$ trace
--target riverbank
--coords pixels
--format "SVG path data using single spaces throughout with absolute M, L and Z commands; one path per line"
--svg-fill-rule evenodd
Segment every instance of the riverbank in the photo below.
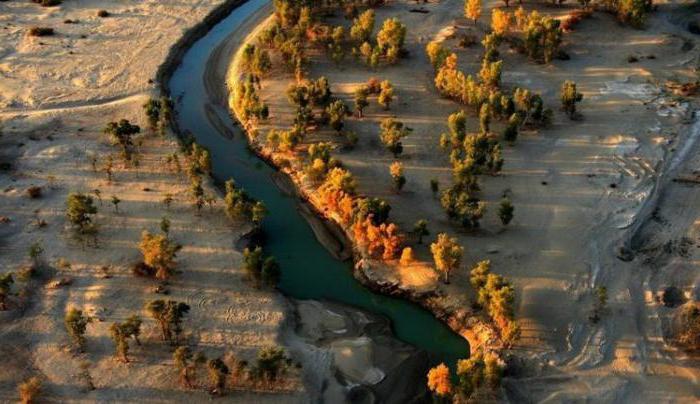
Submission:
M 463 19 L 459 0 L 425 4 L 421 13 L 412 12 L 414 4 L 397 2 L 375 9 L 377 26 L 388 17 L 398 17 L 408 28 L 405 44 L 408 56 L 395 65 L 372 69 L 347 54 L 342 63 L 333 63 L 321 49 L 308 53 L 305 77 L 327 77 L 334 95 L 351 106 L 354 91 L 371 77 L 392 82 L 396 96 L 389 112 L 378 106 L 372 96 L 362 118 L 347 117 L 344 129 L 355 133 L 360 141 L 352 151 L 341 146 L 335 133 L 322 127 L 305 136 L 304 142 L 328 141 L 340 144 L 333 153 L 358 181 L 358 194 L 384 198 L 392 207 L 390 220 L 407 230 L 419 219 L 428 219 L 432 236 L 443 231 L 455 236 L 466 249 L 463 267 L 454 273 L 450 285 L 441 285 L 434 275 L 427 245 L 411 244 L 421 264 L 409 269 L 363 262 L 355 273 L 377 289 L 401 295 L 407 285 L 427 301 L 426 291 L 435 290 L 435 307 L 464 308 L 466 317 L 476 296 L 469 283 L 469 269 L 480 260 L 490 259 L 493 272 L 506 276 L 515 285 L 515 313 L 523 333 L 511 351 L 524 359 L 505 383 L 507 397 L 517 400 L 599 400 L 605 397 L 623 397 L 632 401 L 660 392 L 680 401 L 692 399 L 697 391 L 697 361 L 676 350 L 664 324 L 680 310 L 664 308 L 658 297 L 666 287 L 679 287 L 690 304 L 697 299 L 698 267 L 693 260 L 696 249 L 687 249 L 687 240 L 696 237 L 697 210 L 683 206 L 684 217 L 674 221 L 648 214 L 658 195 L 696 195 L 671 184 L 672 192 L 653 188 L 675 158 L 689 165 L 686 150 L 694 150 L 691 112 L 696 106 L 695 99 L 675 96 L 664 89 L 666 81 L 692 82 L 696 77 L 697 39 L 673 19 L 688 2 L 662 2 L 643 31 L 621 26 L 607 13 L 595 13 L 564 36 L 563 47 L 571 59 L 539 65 L 504 45 L 499 50 L 503 61 L 502 86 L 507 89 L 522 85 L 541 94 L 546 106 L 554 109 L 554 123 L 546 130 L 522 132 L 514 145 L 503 144 L 504 169 L 499 176 L 482 176 L 479 196 L 488 209 L 478 230 L 464 230 L 448 220 L 428 184 L 436 178 L 442 190 L 452 183 L 448 158 L 438 145 L 449 114 L 466 107 L 439 97 L 434 89 L 434 70 L 425 56 L 425 46 L 432 38 L 443 37 L 446 46 L 458 55 L 459 70 L 478 75 L 483 49 L 478 44 L 485 34 L 493 8 L 502 8 L 502 2 L 487 1 L 477 25 Z M 273 55 L 273 66 L 257 93 L 270 107 L 270 120 L 260 123 L 257 138 L 251 141 L 262 155 L 288 173 L 303 193 L 305 185 L 300 165 L 291 154 L 275 156 L 264 144 L 268 129 L 288 130 L 296 113 L 283 94 L 294 76 Z M 391 192 L 389 166 L 394 159 L 378 142 L 379 124 L 385 117 L 394 117 L 414 129 L 402 142 L 406 188 L 400 193 Z M 565 80 L 574 80 L 584 97 L 579 109 L 584 119 L 572 122 L 560 109 L 559 88 Z M 650 250 L 619 258 L 619 247 L 643 226 L 638 246 L 650 244 Z M 508 195 L 515 207 L 515 219 L 505 228 L 496 214 L 502 195 Z M 564 19 L 573 8 L 525 4 L 526 9 Z M 608 309 L 601 321 L 590 321 L 597 294 L 605 286 Z M 478 131 L 478 117 L 468 112 L 467 132 Z M 476 36 L 476 46 L 460 46 L 462 37 Z M 658 198 L 672 216 L 671 208 L 682 203 Z M 348 22 L 337 16 L 330 18 L 331 24 L 348 26 Z M 239 76 L 235 71 L 229 73 L 229 89 Z M 312 188 L 305 196 L 313 202 Z M 663 228 L 663 236 L 653 234 Z
M 32 375 L 42 380 L 41 401 L 70 402 L 200 402 L 210 400 L 204 371 L 198 379 L 196 389 L 181 388 L 169 345 L 161 343 L 157 325 L 143 306 L 150 300 L 162 298 L 185 302 L 191 307 L 184 319 L 182 341 L 211 358 L 232 356 L 254 364 L 258 348 L 280 344 L 292 306 L 277 292 L 254 289 L 244 278 L 241 253 L 235 249 L 234 241 L 252 227 L 246 223 L 232 224 L 225 218 L 218 192 L 208 180 L 204 185 L 206 194 L 213 197 L 214 205 L 197 213 L 191 202 L 188 179 L 167 160 L 180 149 L 171 133 L 162 138 L 150 132 L 141 106 L 151 97 L 159 97 L 158 84 L 176 65 L 188 47 L 240 2 L 219 0 L 162 2 L 88 0 L 44 8 L 30 2 L 0 2 L 0 105 L 1 147 L 0 201 L 0 267 L 16 273 L 12 293 L 21 293 L 26 284 L 16 274 L 28 265 L 27 247 L 36 242 L 43 250 L 39 258 L 46 284 L 32 284 L 30 304 L 20 316 L 13 316 L 22 300 L 11 295 L 10 311 L 0 313 L 3 320 L 1 353 L 8 361 L 0 372 L 0 401 L 18 402 L 17 385 Z M 160 282 L 134 277 L 130 266 L 141 258 L 137 246 L 142 230 L 157 232 L 163 216 L 170 220 L 170 237 L 183 246 L 176 259 L 179 272 L 166 285 L 167 296 L 157 293 Z M 65 218 L 65 200 L 71 191 L 91 194 L 99 211 L 93 221 L 98 226 L 97 247 L 75 238 Z M 236 384 L 228 400 L 271 403 L 308 402 L 310 398 L 301 382 L 300 370 L 292 369 L 277 391 L 246 391 Z M 108 122 L 122 119 L 141 125 L 142 131 L 135 139 L 137 164 L 126 165 L 101 131 Z M 116 360 L 109 326 L 134 314 L 142 316 L 141 347 L 131 343 L 130 364 Z M 75 306 L 94 319 L 87 327 L 85 353 L 73 355 L 62 319 L 66 311 Z M 25 35 L 29 27 L 38 25 L 55 28 L 55 36 L 38 38 Z M 28 187 L 40 187 L 41 196 L 34 199 L 27 196 Z M 96 15 L 102 8 L 111 14 L 105 19 Z M 161 202 L 168 194 L 174 200 L 167 206 Z M 111 158 L 111 181 L 105 174 Z M 119 199 L 118 207 L 112 204 L 112 195 Z
M 352 233 L 349 228 L 344 227 L 340 218 L 328 213 L 315 188 L 302 180 L 304 176 L 303 169 L 298 161 L 291 161 L 276 153 L 251 135 L 252 127 L 244 127 L 251 149 L 261 158 L 280 172 L 285 174 L 296 188 L 295 194 L 323 220 L 331 222 L 334 227 L 342 230 L 344 237 L 353 247 L 355 267 L 353 274 L 364 286 L 376 292 L 410 301 L 426 309 L 446 324 L 455 332 L 463 337 L 469 342 L 471 349 L 481 349 L 498 353 L 503 347 L 492 325 L 479 314 L 466 307 L 457 307 L 446 303 L 444 294 L 439 293 L 432 287 L 427 289 L 404 283 L 391 274 L 397 269 L 366 256 L 363 251 L 355 246 Z M 260 32 L 272 22 L 272 16 L 266 18 L 261 16 L 255 29 L 235 41 L 240 41 L 239 50 L 229 62 L 226 81 L 230 99 L 235 84 L 242 76 L 240 67 L 241 51 L 244 45 L 255 41 Z M 314 221 L 309 218 L 309 222 L 319 236 L 319 241 L 335 238 L 337 233 L 327 229 L 321 230 L 319 226 L 314 226 Z M 229 101 L 229 108 L 241 123 L 240 115 Z M 332 253 L 338 248 L 332 243 L 323 242 Z M 291 163 L 282 165 L 280 161 Z

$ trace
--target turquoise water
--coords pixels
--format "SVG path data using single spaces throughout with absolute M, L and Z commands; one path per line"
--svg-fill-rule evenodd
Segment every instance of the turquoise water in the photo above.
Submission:
M 350 263 L 341 262 L 333 258 L 315 238 L 309 226 L 296 210 L 296 201 L 280 192 L 271 179 L 273 170 L 248 150 L 245 138 L 227 117 L 225 122 L 236 134 L 234 139 L 225 138 L 207 120 L 205 112 L 206 94 L 203 79 L 206 62 L 214 48 L 239 24 L 270 0 L 251 0 L 236 9 L 212 29 L 208 34 L 193 45 L 172 77 L 170 83 L 171 95 L 176 102 L 177 120 L 182 131 L 190 130 L 199 144 L 206 146 L 211 152 L 214 178 L 221 181 L 232 178 L 255 198 L 262 200 L 270 211 L 262 225 L 267 236 L 265 247 L 267 253 L 275 256 L 280 263 L 283 273 L 279 287 L 285 294 L 298 299 L 325 299 L 355 306 L 387 317 L 391 320 L 395 334 L 399 339 L 428 351 L 436 362 L 443 361 L 453 366 L 457 359 L 468 357 L 469 350 L 468 343 L 425 310 L 409 302 L 372 293 L 353 278 Z

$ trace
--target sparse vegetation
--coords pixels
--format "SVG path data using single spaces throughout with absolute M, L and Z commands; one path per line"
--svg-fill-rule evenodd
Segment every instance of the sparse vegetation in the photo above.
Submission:
M 86 342 L 85 335 L 87 326 L 91 321 L 91 319 L 83 314 L 82 310 L 72 308 L 69 309 L 64 318 L 64 323 L 67 331 L 72 341 L 74 346 L 79 352 L 83 352 Z

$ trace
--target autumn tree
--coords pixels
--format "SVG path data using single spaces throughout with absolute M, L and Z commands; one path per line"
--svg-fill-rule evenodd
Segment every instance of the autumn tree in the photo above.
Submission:
M 403 146 L 401 140 L 403 137 L 407 136 L 410 130 L 404 126 L 404 124 L 392 118 L 385 118 L 380 125 L 380 139 L 387 149 L 389 151 L 397 158 L 403 152 Z
M 498 216 L 504 226 L 509 224 L 513 217 L 514 208 L 509 198 L 505 197 L 500 201 L 498 212 Z
M 383 106 L 385 110 L 389 110 L 391 102 L 393 101 L 394 96 L 394 92 L 393 87 L 388 80 L 381 81 L 381 89 L 377 99 L 378 103 Z
M 576 116 L 576 104 L 580 102 L 583 98 L 583 94 L 579 93 L 577 90 L 576 83 L 572 81 L 567 80 L 562 84 L 561 91 L 561 95 L 562 108 L 569 117 L 570 119 L 574 119 Z
M 449 284 L 449 279 L 450 273 L 459 267 L 460 265 L 464 250 L 457 242 L 456 238 L 452 238 L 444 233 L 439 233 L 436 241 L 431 244 L 430 249 L 433 256 L 436 267 L 444 276 L 444 282 Z
M 166 301 L 160 299 L 147 302 L 146 309 L 155 320 L 159 323 L 161 330 L 163 340 L 172 343 L 176 343 L 182 330 L 182 321 L 185 314 L 189 312 L 190 306 L 184 303 L 171 300 Z
M 397 18 L 389 18 L 383 22 L 382 28 L 377 34 L 377 46 L 386 57 L 388 63 L 393 64 L 397 62 L 405 40 L 406 28 Z
M 428 236 L 430 233 L 428 229 L 428 224 L 427 220 L 423 219 L 417 221 L 414 225 L 413 232 L 416 236 L 418 241 L 418 244 L 422 244 L 422 240 L 424 236 Z
M 435 41 L 430 41 L 426 46 L 426 53 L 430 62 L 436 70 L 440 69 L 449 55 L 450 55 L 450 51 L 443 46 L 441 42 Z
M 497 35 L 505 35 L 510 28 L 511 22 L 511 14 L 503 11 L 499 9 L 495 8 L 492 12 L 491 27 L 493 32 Z
M 84 350 L 85 343 L 86 341 L 85 336 L 87 324 L 91 322 L 91 319 L 83 314 L 82 310 L 71 308 L 66 314 L 64 318 L 64 324 L 69 335 L 75 347 L 81 352 Z
M 465 17 L 473 20 L 474 24 L 476 24 L 477 20 L 481 17 L 481 0 L 465 0 L 464 5 L 464 11 Z
M 437 366 L 429 370 L 427 377 L 427 384 L 429 389 L 439 399 L 444 400 L 449 398 L 452 393 L 452 386 L 450 378 L 449 369 L 443 362 Z
M 153 234 L 145 230 L 142 233 L 141 240 L 139 244 L 139 249 L 143 255 L 144 263 L 156 271 L 155 275 L 159 279 L 168 279 L 174 272 L 176 264 L 175 260 L 177 252 L 183 247 L 172 241 L 164 234 Z
M 461 147 L 466 137 L 466 113 L 463 111 L 459 111 L 453 113 L 448 116 L 448 126 L 449 134 L 443 134 L 441 140 L 441 145 L 444 149 L 449 145 L 453 148 Z
M 407 180 L 403 174 L 403 166 L 401 162 L 395 160 L 390 166 L 390 172 L 394 185 L 396 192 L 400 192 L 405 184 Z
M 652 10 L 652 0 L 619 0 L 611 3 L 616 5 L 616 11 L 618 19 L 623 22 L 631 25 L 634 27 L 639 28 L 643 27 L 647 17 L 647 13 Z
M 81 233 L 84 233 L 92 222 L 92 215 L 97 214 L 97 209 L 93 202 L 93 198 L 86 194 L 78 193 L 70 193 L 67 199 L 67 206 L 66 215 L 70 223 L 74 226 L 78 228 Z
M 375 20 L 375 13 L 373 9 L 369 9 L 360 14 L 353 22 L 353 24 L 350 30 L 350 36 L 352 40 L 358 44 L 366 43 L 370 38 L 372 34 L 374 28 Z

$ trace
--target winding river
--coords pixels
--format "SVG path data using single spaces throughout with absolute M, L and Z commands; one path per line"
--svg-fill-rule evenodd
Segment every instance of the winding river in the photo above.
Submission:
M 269 0 L 250 0 L 234 10 L 188 50 L 181 64 L 171 77 L 169 84 L 171 95 L 176 101 L 177 120 L 181 131 L 191 131 L 198 143 L 208 148 L 211 152 L 214 178 L 220 182 L 232 177 L 238 186 L 242 186 L 254 197 L 264 202 L 270 211 L 263 224 L 267 237 L 265 247 L 267 253 L 275 256 L 280 263 L 283 273 L 279 287 L 284 294 L 299 299 L 324 299 L 350 305 L 388 317 L 392 322 L 394 332 L 399 339 L 428 351 L 436 362 L 443 361 L 453 366 L 457 359 L 468 357 L 468 343 L 425 310 L 407 301 L 375 294 L 364 287 L 353 278 L 351 265 L 337 260 L 317 241 L 310 227 L 297 210 L 297 200 L 282 193 L 270 178 L 274 170 L 248 150 L 245 137 L 228 116 L 223 105 L 212 105 L 203 79 L 207 62 L 216 48 L 238 27 L 268 4 Z M 209 120 L 216 115 L 218 126 Z M 217 130 L 224 124 L 227 131 Z M 233 138 L 221 132 L 234 133 Z

